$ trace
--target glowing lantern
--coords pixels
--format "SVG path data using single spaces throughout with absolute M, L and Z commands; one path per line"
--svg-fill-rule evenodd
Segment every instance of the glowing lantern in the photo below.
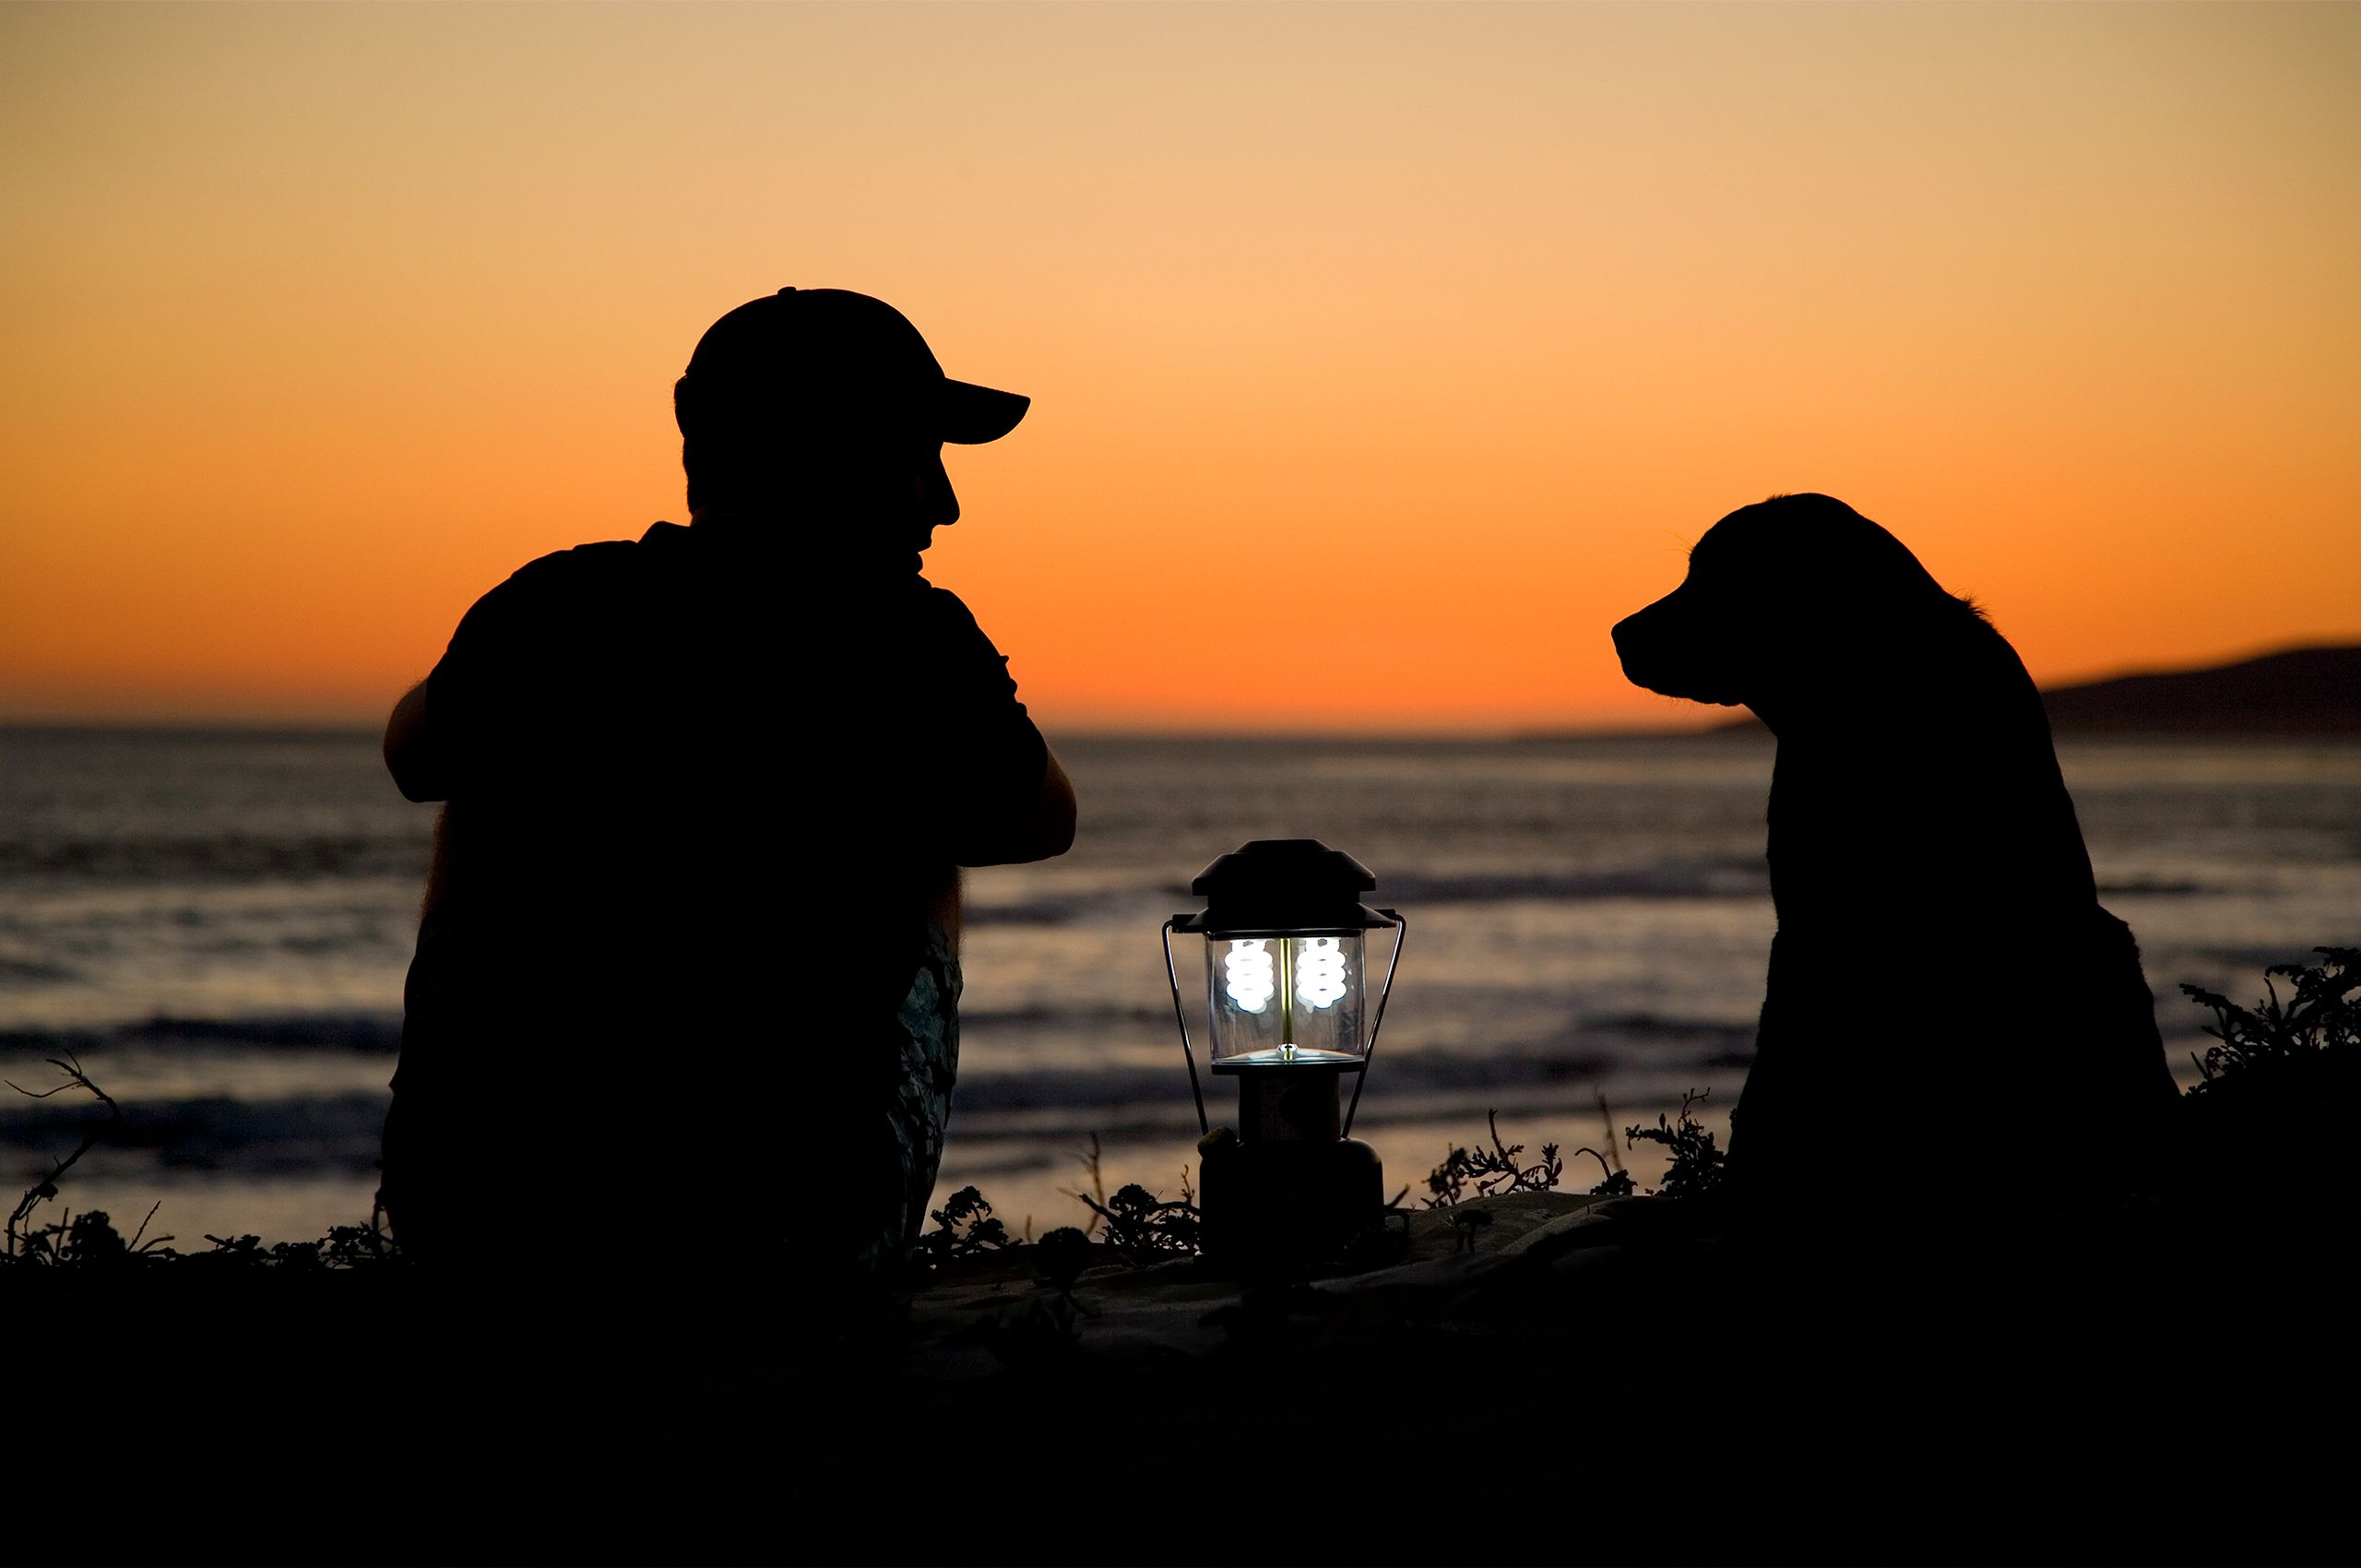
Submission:
M 1200 1198 L 1207 1255 L 1274 1262 L 1331 1253 L 1378 1219 L 1383 1205 L 1382 1169 L 1373 1149 L 1347 1136 L 1382 1017 L 1406 923 L 1397 910 L 1373 909 L 1358 901 L 1375 884 L 1371 873 L 1350 856 L 1311 839 L 1257 840 L 1216 860 L 1191 885 L 1207 903 L 1203 912 L 1176 915 L 1162 929 L 1168 971 L 1204 1137 Z M 1214 1129 L 1207 1116 L 1173 942 L 1175 932 L 1205 937 L 1204 1033 L 1211 1073 L 1240 1081 L 1239 1126 Z M 1373 1013 L 1367 1008 L 1365 935 L 1382 927 L 1394 934 Z M 1351 1106 L 1344 1104 L 1340 1085 L 1347 1074 L 1356 1079 Z

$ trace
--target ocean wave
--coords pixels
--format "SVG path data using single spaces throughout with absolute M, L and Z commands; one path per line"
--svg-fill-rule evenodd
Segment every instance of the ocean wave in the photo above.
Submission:
M 241 832 L 216 836 L 130 836 L 0 838 L 0 880 L 53 879 L 137 885 L 390 877 L 423 880 L 429 859 L 428 838 L 422 829 L 399 835 L 320 834 L 272 837 Z
M 1726 1039 L 1736 1037 L 1750 1037 L 1756 1028 L 1751 1022 L 1741 1024 L 1726 1021 L 1669 1016 L 1645 1012 L 1588 1016 L 1580 1022 L 1583 1030 L 1639 1037 Z
M 1745 1065 L 1752 1057 L 1752 1028 L 1700 1025 L 1679 1035 L 1692 1049 L 1636 1053 L 1585 1044 L 1549 1042 L 1477 1052 L 1448 1048 L 1380 1053 L 1370 1068 L 1372 1085 L 1382 1084 L 1388 1094 L 1413 1098 L 1480 1090 L 1503 1092 L 1557 1085 L 1597 1083 L 1629 1071 L 1726 1070 Z M 958 1112 L 1003 1113 L 1085 1107 L 1127 1107 L 1169 1100 L 1185 1094 L 1188 1070 L 1177 1058 L 1169 1067 L 1108 1066 L 1087 1071 L 1031 1068 L 968 1072 L 959 1078 L 953 1103 Z M 1212 1081 L 1201 1059 L 1201 1082 Z
M 1768 873 L 1762 861 L 1674 862 L 1623 870 L 1593 872 L 1430 873 L 1388 871 L 1377 890 L 1366 897 L 1379 904 L 1413 908 L 1525 901 L 1553 902 L 1625 899 L 1753 899 L 1768 897 Z M 1170 901 L 1177 909 L 1194 901 L 1185 887 L 1164 878 L 1143 878 L 1136 885 L 1113 893 L 1104 891 L 1011 900 L 969 902 L 962 917 L 968 927 L 1071 927 L 1119 912 L 1121 919 L 1134 919 L 1133 907 L 1144 902 Z
M 1186 1071 L 1176 1054 L 1174 1064 L 1168 1068 L 1106 1067 L 1086 1072 L 1023 1069 L 999 1072 L 968 1072 L 959 1077 L 954 1094 L 955 1115 L 961 1111 L 993 1112 L 1086 1106 L 1121 1106 L 1169 1099 L 1177 1089 L 1185 1089 Z
M 305 1174 L 331 1170 L 360 1174 L 375 1169 L 388 1097 L 384 1093 L 250 1099 L 219 1096 L 125 1103 L 122 1120 L 107 1130 L 100 1146 L 139 1155 L 172 1170 L 273 1175 Z M 53 1159 L 69 1152 L 77 1140 L 106 1123 L 86 1097 L 62 1098 L 0 1109 L 0 1146 L 13 1157 L 34 1156 Z
M 37 960 L 25 960 L 0 956 L 0 982 L 34 983 L 50 983 L 71 982 L 80 978 L 77 972 L 61 965 Z
M 288 1015 L 224 1018 L 153 1017 L 111 1025 L 0 1029 L 0 1052 L 25 1052 L 47 1057 L 62 1049 L 78 1053 L 103 1053 L 109 1047 L 178 1042 L 199 1046 L 302 1050 L 326 1049 L 391 1053 L 398 1048 L 401 1026 L 398 1015 L 373 1013 L 346 1015 Z
M 1387 873 L 1372 898 L 1406 907 L 1462 903 L 1591 900 L 1622 898 L 1766 898 L 1769 891 L 1768 871 L 1759 860 L 1741 862 L 1671 862 L 1626 870 L 1584 873 L 1541 873 L 1448 874 Z
M 959 1016 L 962 1032 L 1016 1028 L 1060 1029 L 1102 1029 L 1108 1027 L 1150 1023 L 1168 1030 L 1172 1027 L 1173 1014 L 1169 1004 L 1074 1002 L 1052 1006 L 1025 1005 L 993 1008 L 960 1006 Z
M 159 1016 L 109 1024 L 0 1028 L 0 1053 L 45 1057 L 65 1051 L 102 1055 L 110 1047 L 167 1045 L 297 1051 L 314 1050 L 392 1054 L 400 1045 L 401 1016 L 389 1011 L 335 1014 L 273 1014 L 224 1017 Z M 1520 1061 L 1537 1072 L 1552 1063 L 1621 1060 L 1632 1052 L 1612 1049 L 1618 1043 L 1638 1048 L 1655 1059 L 1659 1045 L 1687 1044 L 1724 1051 L 1751 1042 L 1753 1023 L 1639 1012 L 1584 1015 L 1563 1029 L 1520 1043 L 1494 1044 L 1476 1052 L 1450 1045 L 1394 1052 L 1386 1070 L 1449 1075 L 1517 1073 Z M 1112 1030 L 1147 1028 L 1159 1041 L 1173 1028 L 1169 1004 L 1074 1000 L 1056 1004 L 962 1008 L 962 1032 L 978 1037 L 1016 1030 L 1040 1035 L 1099 1037 Z M 1117 1084 L 1124 1069 L 1095 1065 L 1050 1074 L 1084 1087 Z M 987 1068 L 968 1074 L 979 1084 L 1006 1076 Z M 1485 999 L 1499 1001 L 1498 988 L 1486 988 Z
M 1097 913 L 1107 901 L 1103 894 L 1062 899 L 1052 897 L 1025 901 L 991 902 L 970 901 L 961 909 L 961 921 L 966 927 L 1002 926 L 1059 926 L 1077 923 Z

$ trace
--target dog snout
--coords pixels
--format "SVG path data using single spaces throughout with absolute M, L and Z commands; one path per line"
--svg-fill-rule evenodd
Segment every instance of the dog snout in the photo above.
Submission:
M 1685 581 L 1680 588 L 1616 624 L 1611 633 L 1626 677 L 1635 684 L 1664 695 L 1724 706 L 1735 706 L 1743 700 L 1732 677 L 1731 646 L 1726 628 L 1714 616 L 1712 603 L 1699 600 Z
M 1662 638 L 1660 629 L 1668 600 L 1660 600 L 1616 623 L 1610 633 L 1626 677 L 1636 684 L 1657 690 L 1651 675 L 1661 662 Z
M 1641 637 L 1639 624 L 1643 612 L 1635 613 L 1615 624 L 1610 634 L 1619 658 L 1625 665 L 1627 671 Z

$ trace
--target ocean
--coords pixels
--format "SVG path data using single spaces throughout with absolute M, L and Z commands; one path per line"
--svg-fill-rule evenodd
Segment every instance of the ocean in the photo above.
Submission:
M 1128 1181 L 1176 1196 L 1192 1162 L 1196 1127 L 1158 937 L 1199 869 L 1252 837 L 1316 837 L 1361 859 L 1409 921 L 1405 954 L 1356 1126 L 1414 1199 L 1450 1145 L 1484 1138 L 1490 1111 L 1509 1142 L 1608 1150 L 1646 1185 L 1662 1163 L 1608 1131 L 1654 1121 L 1701 1090 L 1700 1118 L 1720 1130 L 1744 1077 L 1773 924 L 1762 849 L 1772 744 L 1746 735 L 1503 742 L 1074 737 L 1057 742 L 1084 802 L 1081 839 L 1066 858 L 969 875 L 962 1063 L 941 1191 L 975 1183 L 1019 1230 L 1083 1221 L 1073 1190 Z M 35 1093 L 64 1081 L 45 1059 L 71 1054 L 123 1108 L 123 1125 L 68 1172 L 41 1218 L 95 1207 L 196 1248 L 207 1234 L 301 1240 L 367 1217 L 433 810 L 403 802 L 385 774 L 374 735 L 0 728 L 0 1077 Z M 2138 932 L 2169 1053 L 2185 1079 L 2209 1016 L 2177 993 L 2183 980 L 2259 997 L 2263 965 L 2304 958 L 2314 944 L 2361 943 L 2361 743 L 2245 738 L 2064 740 L 2058 748 L 2108 906 Z M 103 1113 L 77 1089 L 41 1101 L 0 1089 L 0 1176 L 21 1192 Z M 613 1087 L 648 1108 L 648 1159 L 671 1168 L 694 1143 L 695 1095 L 682 1071 L 699 1041 L 650 1040 L 644 1075 Z M 790 1049 L 803 959 L 779 956 L 780 1049 Z M 1988 1058 L 1958 1063 L 1963 1086 L 1997 1082 L 2008 1041 L 1995 1038 Z M 1862 964 L 1916 961 L 1904 928 Z M 781 1147 L 823 1106 L 780 1106 Z M 1973 978 L 1935 971 L 1928 983 L 1968 993 Z M 1569 1160 L 1568 1184 L 1597 1179 L 1588 1158 Z

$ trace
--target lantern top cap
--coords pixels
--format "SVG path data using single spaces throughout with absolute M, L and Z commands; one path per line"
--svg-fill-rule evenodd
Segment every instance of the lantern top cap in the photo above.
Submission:
M 1216 858 L 1192 884 L 1192 893 L 1211 898 L 1269 887 L 1354 893 L 1374 889 L 1375 875 L 1353 857 L 1313 838 L 1252 840 L 1238 850 Z
M 1212 862 L 1192 884 L 1191 891 L 1207 899 L 1207 908 L 1184 926 L 1209 933 L 1367 929 L 1395 924 L 1394 920 L 1359 903 L 1358 895 L 1375 888 L 1375 875 L 1350 855 L 1312 838 L 1254 840 Z

